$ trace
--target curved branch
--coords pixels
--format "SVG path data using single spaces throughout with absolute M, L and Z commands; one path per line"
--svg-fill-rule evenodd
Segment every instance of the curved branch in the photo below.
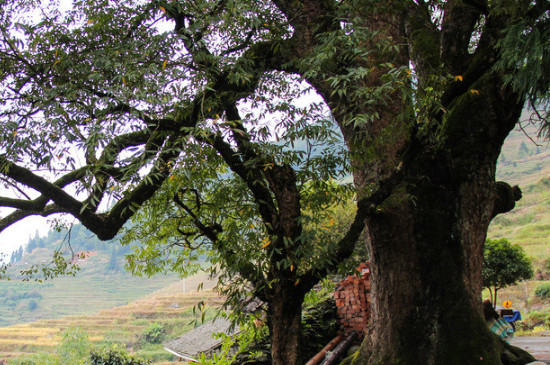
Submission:
M 194 136 L 197 140 L 210 145 L 216 149 L 232 171 L 236 173 L 247 185 L 253 195 L 263 221 L 269 234 L 273 234 L 273 224 L 276 212 L 276 207 L 263 175 L 259 169 L 254 167 L 254 164 L 250 164 L 248 160 L 243 161 L 243 155 L 233 150 L 229 144 L 224 139 L 220 134 L 212 135 L 207 139 L 200 136 Z
M 15 223 L 23 219 L 33 215 L 38 215 L 44 217 L 54 214 L 59 213 L 65 213 L 65 210 L 54 204 L 46 206 L 43 209 L 34 211 L 32 210 L 18 210 L 14 212 L 0 220 L 0 232 Z
M 44 196 L 46 196 L 60 206 L 71 207 L 71 211 L 78 211 L 83 208 L 82 203 L 77 200 L 63 190 L 61 186 L 55 183 L 50 183 L 45 179 L 35 174 L 31 171 L 12 162 L 7 160 L 5 156 L 0 156 L 0 170 L 2 174 L 18 182 L 39 192 Z M 84 171 L 81 169 L 67 175 L 69 180 L 75 181 L 77 176 L 83 177 Z
M 151 170 L 134 189 L 126 192 L 124 198 L 114 205 L 108 214 L 100 215 L 101 219 L 101 224 L 97 225 L 91 220 L 91 226 L 87 226 L 85 221 L 78 217 L 87 228 L 97 234 L 98 238 L 105 240 L 112 239 L 122 227 L 145 202 L 152 197 L 155 192 L 161 187 L 163 183 L 170 175 L 178 157 L 179 157 L 181 150 L 178 146 L 180 142 L 180 136 L 174 135 L 169 138 L 162 150 L 155 164 Z

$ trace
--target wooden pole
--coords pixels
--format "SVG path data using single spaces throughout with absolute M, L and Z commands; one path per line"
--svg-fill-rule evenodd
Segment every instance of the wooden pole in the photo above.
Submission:
M 329 342 L 325 347 L 306 363 L 306 365 L 316 365 L 320 363 L 324 358 L 327 352 L 330 351 L 342 340 L 342 336 L 339 335 Z
M 321 364 L 322 365 L 331 365 L 336 363 L 346 352 L 353 343 L 357 337 L 357 332 L 352 331 L 348 337 L 344 341 L 340 342 L 336 348 L 329 354 Z

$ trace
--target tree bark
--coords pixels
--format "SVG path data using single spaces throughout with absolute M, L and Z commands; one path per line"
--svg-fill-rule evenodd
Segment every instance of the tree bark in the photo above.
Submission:
M 414 201 L 408 201 L 406 196 L 394 197 L 377 217 L 369 219 L 369 248 L 372 273 L 371 277 L 373 314 L 368 337 L 362 347 L 362 360 L 356 364 L 475 364 L 479 363 L 498 364 L 499 355 L 493 346 L 488 346 L 493 340 L 479 313 L 478 298 L 473 295 L 464 278 L 467 271 L 480 266 L 475 257 L 466 255 L 465 244 L 475 244 L 462 242 L 459 221 L 461 199 L 456 195 L 451 187 L 432 184 L 408 190 L 414 197 Z M 477 236 L 484 236 L 484 230 L 468 233 Z
M 274 283 L 274 295 L 278 300 L 273 300 L 269 303 L 268 312 L 272 345 L 272 365 L 296 365 L 300 364 L 300 354 L 299 343 L 301 328 L 301 314 L 304 295 L 296 290 L 293 283 L 285 282 Z

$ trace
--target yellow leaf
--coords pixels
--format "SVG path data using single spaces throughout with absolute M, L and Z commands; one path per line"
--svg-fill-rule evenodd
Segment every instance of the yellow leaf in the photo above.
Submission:
M 163 72 L 164 70 L 165 69 L 167 64 L 167 60 L 166 59 L 163 63 L 162 68 Z
M 54 62 L 53 66 L 54 66 L 62 61 L 58 60 Z
M 91 19 L 90 18 L 87 22 L 87 24 L 92 24 L 94 21 Z
M 125 79 L 123 76 L 122 81 L 125 87 L 127 84 Z
M 455 75 L 454 81 L 461 81 L 461 82 L 463 81 L 463 77 L 461 75 L 457 75 L 456 77 Z
M 172 175 L 169 177 L 169 181 L 172 181 L 174 179 L 174 175 Z
M 478 95 L 480 95 L 479 91 L 475 89 L 471 89 L 470 92 L 470 93 Z
M 299 284 L 300 280 L 301 279 L 299 279 L 295 281 L 294 286 L 297 286 Z
M 333 217 L 330 221 L 329 226 L 329 227 L 334 225 L 335 220 L 334 219 Z
M 159 7 L 159 8 L 162 12 L 166 13 L 166 9 L 162 6 Z
M 294 271 L 294 265 L 291 265 L 290 268 L 291 271 Z
M 13 133 L 13 137 L 16 137 L 18 133 L 16 129 Z
M 262 249 L 268 247 L 271 243 L 270 239 L 269 238 L 265 238 L 263 241 Z

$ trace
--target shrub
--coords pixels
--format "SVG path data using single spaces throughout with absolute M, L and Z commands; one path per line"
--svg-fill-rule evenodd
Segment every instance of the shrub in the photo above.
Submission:
M 159 323 L 152 323 L 142 334 L 144 341 L 148 343 L 155 344 L 161 343 L 164 339 L 166 335 L 167 331 L 164 325 L 163 325 Z
M 133 355 L 129 354 L 126 350 L 121 347 L 114 345 L 114 346 L 101 349 L 94 349 L 90 352 L 90 356 L 87 365 L 149 365 L 150 361 L 147 360 L 142 357 L 137 355 Z
M 550 299 L 550 283 L 546 283 L 538 286 L 535 291 L 535 295 L 540 298 L 543 299 Z
M 64 331 L 62 335 L 62 342 L 57 346 L 56 352 L 62 360 L 62 364 L 75 364 L 80 363 L 87 355 L 91 346 L 88 334 L 80 328 L 71 327 Z

